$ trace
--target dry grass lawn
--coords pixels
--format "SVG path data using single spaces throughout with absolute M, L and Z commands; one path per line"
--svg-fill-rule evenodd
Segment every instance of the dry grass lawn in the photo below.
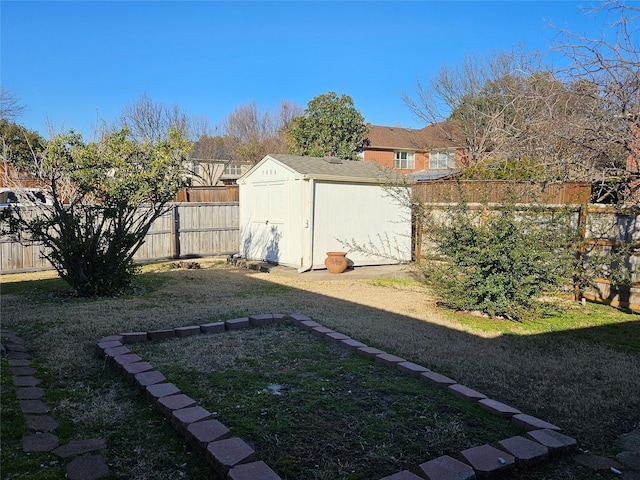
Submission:
M 47 295 L 60 284 L 49 273 L 2 276 L 1 327 L 15 329 L 28 343 L 42 373 L 50 384 L 55 413 L 73 424 L 75 436 L 105 436 L 109 442 L 109 426 L 126 422 L 142 407 L 94 353 L 95 339 L 115 333 L 178 327 L 260 313 L 304 313 L 328 327 L 449 376 L 489 396 L 558 425 L 579 441 L 581 448 L 600 453 L 613 453 L 617 436 L 640 426 L 640 357 L 637 351 L 626 351 L 568 335 L 564 332 L 536 333 L 510 324 L 507 329 L 478 329 L 467 319 L 439 310 L 426 288 L 415 281 L 396 279 L 410 276 L 394 268 L 375 270 L 374 279 L 358 270 L 340 275 L 317 272 L 298 274 L 278 267 L 268 274 L 232 267 L 216 259 L 200 259 L 202 270 L 169 269 L 169 263 L 146 266 L 143 281 L 147 290 L 144 295 L 114 299 L 56 301 Z M 151 466 L 160 456 L 189 455 L 171 446 L 164 449 L 138 431 L 137 452 L 113 452 L 112 467 L 128 472 L 127 478 L 144 478 L 154 468 L 153 478 L 172 478 L 179 465 Z M 562 461 L 555 469 L 527 474 L 526 478 L 583 478 L 583 472 Z M 638 317 L 619 312 L 619 322 L 640 337 Z

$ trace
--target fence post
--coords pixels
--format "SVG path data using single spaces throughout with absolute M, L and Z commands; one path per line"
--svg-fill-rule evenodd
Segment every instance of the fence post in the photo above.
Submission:
M 578 215 L 578 226 L 580 239 L 579 240 L 577 252 L 577 259 L 576 270 L 582 270 L 584 261 L 584 257 L 586 237 L 586 230 L 588 210 L 588 205 L 584 202 L 580 207 Z M 582 286 L 578 275 L 574 275 L 574 301 L 580 301 L 582 297 L 581 288 Z
M 423 238 L 423 230 L 424 210 L 421 202 L 414 202 L 412 206 L 412 256 L 413 256 L 412 260 L 419 265 L 421 261 L 422 249 L 421 249 Z
M 171 225 L 171 256 L 174 260 L 180 258 L 180 240 L 179 236 L 180 232 L 180 221 L 178 208 L 178 204 L 174 203 L 172 207 L 171 214 L 172 218 Z

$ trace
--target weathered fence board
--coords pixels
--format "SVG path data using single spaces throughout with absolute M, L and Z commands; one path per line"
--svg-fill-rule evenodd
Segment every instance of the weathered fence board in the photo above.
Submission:
M 198 256 L 225 255 L 239 252 L 239 202 L 227 202 L 225 203 L 174 203 L 168 212 L 153 223 L 144 243 L 133 258 L 140 262 L 164 259 Z M 2 273 L 16 273 L 51 269 L 51 265 L 42 256 L 42 247 L 38 245 L 23 246 L 6 238 L 0 238 L 0 269 Z

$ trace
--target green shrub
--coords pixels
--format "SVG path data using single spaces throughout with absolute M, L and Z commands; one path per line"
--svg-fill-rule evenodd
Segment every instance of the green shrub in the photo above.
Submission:
M 426 230 L 435 248 L 435 255 L 425 269 L 425 278 L 439 298 L 450 307 L 463 310 L 479 310 L 493 317 L 498 316 L 516 320 L 522 320 L 540 315 L 545 305 L 541 300 L 541 296 L 569 283 L 575 260 L 575 251 L 571 246 L 575 231 L 562 215 L 543 217 L 536 213 L 516 215 L 512 208 L 507 207 L 488 216 L 485 221 L 481 221 L 463 203 L 452 209 L 446 221 L 431 221 Z

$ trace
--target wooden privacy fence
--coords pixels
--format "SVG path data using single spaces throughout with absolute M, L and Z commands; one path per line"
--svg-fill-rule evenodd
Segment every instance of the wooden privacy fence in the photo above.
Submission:
M 514 203 L 559 204 L 565 205 L 570 204 L 582 205 L 589 201 L 591 194 L 591 184 L 582 182 L 538 184 L 530 182 L 497 181 L 451 180 L 440 180 L 429 182 L 421 182 L 413 185 L 413 195 L 416 200 L 423 203 L 457 203 L 463 201 L 469 203 L 501 203 L 508 200 Z
M 239 202 L 219 202 L 217 203 L 172 203 L 169 211 L 153 223 L 144 243 L 135 256 L 136 261 L 140 262 L 176 258 L 186 258 L 194 256 L 207 256 L 233 254 L 239 252 Z M 5 238 L 0 238 L 0 265 L 2 273 L 16 273 L 52 269 L 51 265 L 42 257 L 42 247 L 37 244 L 25 246 Z
M 607 251 L 620 248 L 626 245 L 631 247 L 630 253 L 623 260 L 626 267 L 632 270 L 632 287 L 621 287 L 612 285 L 610 281 L 602 279 L 594 279 L 595 286 L 582 293 L 583 298 L 640 312 L 640 212 L 635 208 L 616 208 L 600 204 L 555 204 L 543 205 L 537 204 L 515 204 L 516 213 L 533 209 L 541 218 L 561 212 L 569 217 L 571 224 L 578 227 L 583 242 L 576 254 L 587 258 L 591 252 L 602 250 Z M 413 220 L 412 258 L 418 264 L 423 256 L 426 242 L 422 216 L 427 211 L 432 218 L 444 218 L 457 203 L 423 203 L 417 202 Z M 468 203 L 467 207 L 471 212 L 475 212 L 480 223 L 492 213 L 505 207 L 499 203 Z

